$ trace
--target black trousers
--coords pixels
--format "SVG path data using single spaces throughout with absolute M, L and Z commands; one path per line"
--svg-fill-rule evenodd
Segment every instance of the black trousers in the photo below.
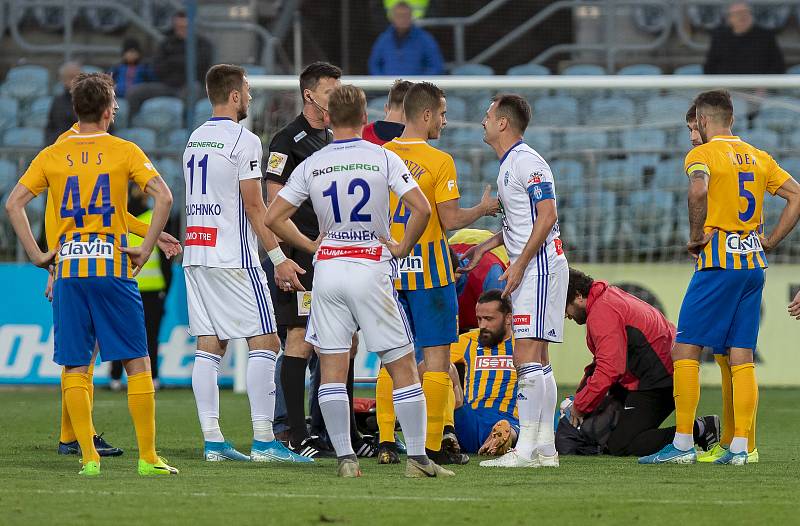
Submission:
M 625 398 L 623 407 L 620 411 L 617 425 L 610 435 L 607 446 L 609 454 L 619 456 L 645 456 L 656 452 L 673 440 L 676 427 L 658 428 L 675 409 L 672 388 L 652 390 L 628 392 Z
M 159 343 L 158 338 L 162 319 L 164 312 L 164 305 L 166 297 L 166 293 L 162 291 L 149 291 L 147 292 L 141 292 L 144 310 L 144 316 L 146 329 L 148 353 L 150 358 L 152 374 L 153 379 L 158 379 L 158 349 Z M 121 379 L 123 368 L 121 361 L 113 361 L 111 367 L 111 378 L 117 380 Z

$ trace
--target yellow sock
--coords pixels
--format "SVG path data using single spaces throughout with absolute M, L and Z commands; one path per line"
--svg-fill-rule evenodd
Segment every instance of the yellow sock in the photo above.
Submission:
M 750 432 L 748 436 L 748 443 L 749 453 L 756 449 L 756 426 L 759 397 L 758 390 L 756 390 L 756 394 L 755 407 L 753 413 L 753 417 Z
M 88 385 L 87 385 L 90 403 L 90 408 L 93 414 L 94 400 L 94 391 L 93 376 L 95 365 L 94 359 L 89 366 L 87 373 L 88 377 Z M 93 424 L 93 418 L 92 421 L 92 431 L 93 435 L 97 435 L 96 429 Z
M 64 368 L 62 368 L 61 379 L 61 426 L 59 440 L 60 442 L 65 443 L 73 442 L 77 439 L 69 416 L 69 412 L 67 408 L 65 393 L 65 378 L 66 372 Z
M 83 462 L 95 461 L 99 462 L 100 458 L 94 446 L 92 428 L 92 418 L 88 392 L 88 375 L 80 373 L 65 373 L 63 382 L 64 386 L 64 397 L 72 427 L 81 448 Z
M 376 415 L 379 432 L 379 438 L 380 442 L 394 442 L 395 438 L 394 434 L 395 430 L 396 417 L 393 402 L 393 382 L 391 377 L 385 367 L 381 367 L 377 377 L 376 388 Z
M 754 363 L 747 363 L 740 365 L 731 367 L 733 383 L 734 427 L 734 437 L 748 437 L 753 426 L 753 422 L 758 398 L 758 389 L 755 376 Z
M 446 372 L 434 372 L 428 371 L 423 374 L 423 391 L 426 399 L 427 421 L 426 448 L 433 451 L 440 451 L 443 434 L 445 407 L 447 403 L 448 391 L 451 390 L 449 374 Z
M 139 452 L 139 458 L 149 463 L 153 464 L 157 462 L 157 456 L 155 446 L 155 398 L 151 372 L 147 371 L 128 377 L 128 405 L 134 424 Z
M 676 423 L 676 433 L 687 434 L 692 435 L 697 406 L 699 402 L 700 389 L 699 382 L 699 362 L 695 360 L 685 359 L 674 361 L 674 392 Z
M 446 402 L 444 418 L 444 427 L 449 426 L 454 427 L 455 394 L 453 390 L 453 384 L 451 378 L 449 384 L 449 389 L 447 398 Z
M 734 426 L 733 393 L 732 379 L 728 356 L 715 354 L 714 358 L 720 369 L 721 379 L 722 401 L 723 414 L 722 419 L 722 431 L 720 439 L 720 443 L 724 446 L 729 446 L 733 436 Z

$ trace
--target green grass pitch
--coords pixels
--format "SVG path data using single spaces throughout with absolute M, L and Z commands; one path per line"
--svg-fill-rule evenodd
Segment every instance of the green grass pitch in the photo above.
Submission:
M 157 394 L 158 442 L 160 453 L 182 471 L 179 476 L 152 479 L 139 477 L 135 471 L 135 439 L 124 395 L 97 389 L 94 422 L 111 443 L 126 449 L 123 457 L 103 460 L 101 477 L 87 480 L 78 477 L 78 458 L 56 455 L 60 409 L 58 390 L 2 390 L 0 401 L 0 524 L 113 524 L 211 524 L 223 526 L 238 524 L 308 524 L 329 523 L 378 525 L 463 524 L 664 524 L 674 526 L 697 524 L 799 524 L 800 389 L 761 389 L 758 425 L 759 464 L 739 468 L 723 466 L 638 466 L 634 458 L 564 457 L 560 469 L 502 470 L 480 468 L 476 457 L 467 466 L 455 468 L 456 478 L 444 480 L 410 480 L 403 478 L 403 466 L 378 466 L 374 459 L 362 459 L 362 479 L 337 480 L 333 461 L 321 461 L 308 466 L 235 463 L 204 463 L 193 397 L 189 390 L 163 391 Z M 227 438 L 247 453 L 251 436 L 247 398 L 224 390 L 221 395 L 222 426 Z M 703 389 L 701 413 L 719 412 L 719 389 Z

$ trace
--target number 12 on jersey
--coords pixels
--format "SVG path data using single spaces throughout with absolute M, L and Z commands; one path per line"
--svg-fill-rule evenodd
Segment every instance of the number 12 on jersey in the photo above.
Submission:
M 370 187 L 366 180 L 359 178 L 351 180 L 347 191 L 348 195 L 355 195 L 357 190 L 361 188 L 361 197 L 350 212 L 350 222 L 367 222 L 371 221 L 371 214 L 362 214 L 361 211 L 370 199 Z M 334 180 L 326 190 L 322 192 L 322 196 L 331 198 L 331 205 L 333 210 L 334 220 L 337 223 L 341 223 L 341 216 L 339 204 L 339 198 L 337 190 L 337 181 Z

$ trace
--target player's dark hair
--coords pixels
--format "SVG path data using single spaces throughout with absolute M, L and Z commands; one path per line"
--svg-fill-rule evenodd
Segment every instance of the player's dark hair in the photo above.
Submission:
M 730 94 L 727 90 L 720 89 L 703 92 L 696 96 L 694 103 L 698 113 L 712 118 L 720 124 L 730 126 L 733 118 L 733 106 Z
M 567 291 L 566 305 L 571 304 L 579 293 L 583 298 L 587 298 L 592 285 L 594 281 L 592 277 L 574 268 L 570 267 L 569 270 L 569 281 Z
M 70 88 L 73 109 L 80 122 L 96 123 L 100 121 L 104 112 L 111 107 L 114 101 L 114 83 L 112 77 L 105 73 L 81 73 L 74 79 Z
M 409 90 L 414 83 L 407 80 L 397 79 L 390 89 L 388 96 L 389 106 L 393 108 L 398 108 L 403 107 L 404 99 Z
M 362 89 L 352 85 L 348 84 L 336 87 L 331 93 L 328 104 L 328 109 L 331 125 L 334 127 L 360 127 L 363 123 L 363 117 L 366 111 L 366 96 Z
M 426 110 L 436 113 L 441 107 L 441 99 L 446 97 L 442 89 L 430 82 L 420 82 L 412 85 L 408 90 L 403 101 L 403 106 L 406 119 L 411 120 L 420 116 Z
M 686 116 L 686 120 L 687 124 L 691 122 L 696 121 L 696 105 L 692 104 L 690 108 L 687 111 Z
M 521 95 L 502 93 L 496 95 L 492 98 L 495 108 L 495 113 L 497 117 L 505 117 L 509 122 L 513 129 L 520 134 L 523 134 L 530 122 L 533 112 L 531 106 Z
M 340 79 L 342 75 L 341 68 L 326 62 L 318 61 L 310 64 L 301 72 L 299 79 L 301 96 L 305 89 L 314 90 L 318 85 L 321 79 L 325 78 Z
M 502 296 L 502 291 L 499 289 L 490 289 L 483 292 L 479 297 L 477 301 L 478 304 L 482 304 L 494 302 L 499 302 L 499 310 L 505 315 L 512 313 L 512 306 L 510 298 Z
M 205 80 L 207 94 L 212 105 L 217 105 L 226 104 L 232 91 L 242 91 L 246 73 L 245 69 L 239 66 L 227 64 L 218 64 L 213 66 L 208 70 Z

